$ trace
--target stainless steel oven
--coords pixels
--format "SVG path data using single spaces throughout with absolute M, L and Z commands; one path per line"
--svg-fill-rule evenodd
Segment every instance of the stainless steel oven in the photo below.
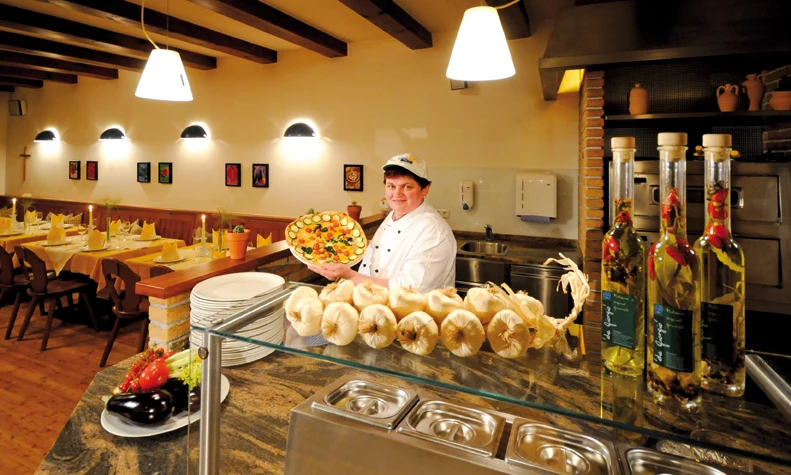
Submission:
M 732 228 L 735 240 L 745 251 L 748 310 L 776 313 L 791 314 L 791 164 L 733 162 L 731 176 Z M 634 223 L 637 230 L 649 244 L 658 240 L 660 206 L 658 161 L 637 161 L 635 165 L 635 200 Z M 690 161 L 687 165 L 687 223 L 689 240 L 693 242 L 701 235 L 705 223 L 704 212 L 704 178 L 702 161 Z M 608 217 L 613 217 L 611 208 Z

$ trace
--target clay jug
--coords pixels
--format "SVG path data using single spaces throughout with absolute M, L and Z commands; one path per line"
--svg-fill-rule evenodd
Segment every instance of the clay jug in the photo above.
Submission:
M 738 94 L 739 90 L 736 85 L 728 84 L 717 87 L 717 102 L 721 112 L 731 112 L 735 110 L 738 102 Z
M 764 95 L 765 87 L 765 76 L 762 74 L 750 74 L 746 75 L 746 79 L 742 84 L 743 90 L 747 95 L 749 99 L 749 111 L 759 111 L 761 108 L 761 103 Z
M 648 111 L 648 93 L 646 89 L 642 88 L 638 82 L 631 90 L 629 96 L 629 110 L 630 114 L 635 115 L 646 114 Z

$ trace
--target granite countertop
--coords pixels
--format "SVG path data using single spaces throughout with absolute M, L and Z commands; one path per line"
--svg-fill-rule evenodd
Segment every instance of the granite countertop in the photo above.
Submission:
M 415 390 L 424 398 L 439 398 L 476 407 L 493 409 L 591 435 L 653 447 L 658 440 L 637 433 L 613 429 L 598 422 L 600 418 L 641 425 L 647 429 L 686 436 L 693 430 L 702 428 L 736 436 L 744 449 L 759 453 L 788 458 L 787 448 L 791 440 L 791 429 L 774 408 L 706 394 L 703 411 L 696 416 L 672 414 L 652 403 L 641 378 L 614 378 L 602 375 L 597 356 L 590 363 L 569 347 L 531 350 L 525 358 L 504 360 L 485 347 L 477 356 L 457 359 L 439 344 L 430 357 L 421 357 L 404 351 L 396 344 L 382 350 L 372 350 L 358 339 L 346 348 L 329 345 L 305 349 L 321 358 L 355 362 L 359 365 L 467 388 L 482 388 L 513 400 L 509 402 L 487 399 L 471 394 L 422 385 L 309 357 L 276 352 L 257 362 L 223 370 L 231 385 L 230 393 L 222 408 L 221 451 L 221 473 L 284 473 L 290 410 L 339 377 L 351 374 Z M 123 376 L 129 364 L 129 359 L 101 372 L 96 376 L 37 472 L 41 474 L 106 473 L 184 473 L 197 470 L 199 422 L 170 433 L 147 438 L 125 439 L 108 434 L 100 425 L 102 399 Z M 755 462 L 757 473 L 788 473 L 788 469 Z M 558 413 L 584 414 L 585 419 L 567 417 Z M 519 405 L 516 401 L 526 401 L 534 407 Z M 540 406 L 552 406 L 553 413 Z
M 486 254 L 464 251 L 460 248 L 468 241 L 484 241 L 486 236 L 482 233 L 459 231 L 453 231 L 457 242 L 457 257 L 483 258 L 489 260 L 505 262 L 513 264 L 538 265 L 543 265 L 548 258 L 560 258 L 560 253 L 572 260 L 581 267 L 582 263 L 577 241 L 564 239 L 526 236 L 495 234 L 493 241 L 508 245 L 508 251 L 502 255 Z

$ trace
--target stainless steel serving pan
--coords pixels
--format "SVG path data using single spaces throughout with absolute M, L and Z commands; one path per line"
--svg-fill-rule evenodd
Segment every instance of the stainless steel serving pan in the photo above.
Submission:
M 328 393 L 323 399 L 312 403 L 314 408 L 354 419 L 390 430 L 394 428 L 417 401 L 417 394 L 413 391 L 383 384 L 359 379 L 343 382 Z

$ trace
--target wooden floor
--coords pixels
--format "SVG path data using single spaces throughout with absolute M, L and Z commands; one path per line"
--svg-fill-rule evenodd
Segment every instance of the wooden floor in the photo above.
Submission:
M 99 362 L 110 331 L 96 332 L 88 325 L 63 323 L 56 318 L 50 335 L 47 351 L 39 352 L 45 319 L 36 312 L 25 335 L 25 340 L 17 343 L 16 336 L 27 307 L 23 304 L 11 340 L 3 340 L 13 306 L 7 305 L 0 309 L 0 445 L 2 452 L 0 459 L 0 474 L 30 474 L 34 472 L 49 450 L 99 368 Z M 140 326 L 136 324 L 121 329 L 107 364 L 112 365 L 136 353 L 137 331 Z

